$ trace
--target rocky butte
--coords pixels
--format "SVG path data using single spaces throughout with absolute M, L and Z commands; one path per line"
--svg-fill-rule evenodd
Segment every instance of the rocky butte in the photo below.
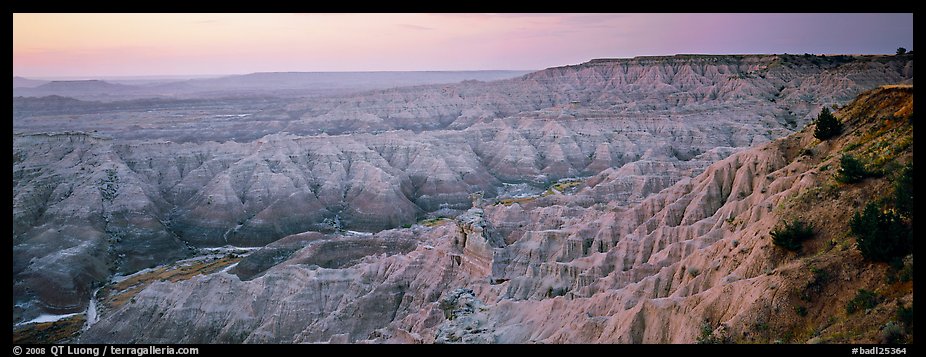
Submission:
M 912 254 L 886 265 L 861 254 L 848 221 L 869 202 L 890 202 L 912 174 L 913 56 L 681 55 L 598 60 L 534 72 L 511 79 L 411 86 L 265 103 L 251 113 L 171 107 L 159 110 L 157 120 L 136 121 L 138 109 L 118 103 L 65 101 L 58 112 L 30 112 L 36 99 L 15 97 L 13 148 L 14 340 L 29 341 L 43 331 L 55 340 L 95 343 L 289 343 L 306 342 L 505 343 L 876 342 L 888 338 L 913 338 L 900 313 L 912 300 Z M 770 234 L 795 219 L 812 223 L 815 234 L 796 252 L 776 246 Z M 823 107 L 832 107 L 845 128 L 838 136 L 824 141 L 813 137 L 813 121 Z M 859 183 L 838 181 L 842 156 L 859 157 L 870 174 Z M 56 322 L 31 322 L 48 315 L 60 316 Z M 855 302 L 866 306 L 861 313 L 847 311 Z M 898 219 L 912 227 L 912 211 Z

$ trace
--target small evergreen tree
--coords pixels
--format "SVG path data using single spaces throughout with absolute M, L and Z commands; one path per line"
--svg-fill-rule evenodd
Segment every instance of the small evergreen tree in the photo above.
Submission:
M 901 215 L 907 217 L 912 218 L 914 214 L 914 201 L 913 172 L 913 164 L 908 164 L 902 171 L 899 177 L 895 183 L 894 202 L 896 208 Z
M 814 137 L 820 140 L 827 140 L 839 134 L 842 129 L 842 123 L 836 118 L 832 114 L 828 108 L 824 107 L 819 114 L 815 123 Z
M 904 47 L 900 47 L 896 50 L 896 54 L 899 55 L 903 55 L 907 53 L 907 51 Z
M 840 160 L 840 167 L 837 171 L 836 178 L 838 182 L 850 184 L 859 182 L 869 175 L 862 162 L 851 155 L 844 155 Z
M 874 203 L 868 203 L 861 213 L 856 212 L 850 221 L 851 233 L 855 235 L 858 248 L 866 259 L 873 261 L 888 262 L 900 259 L 912 250 L 912 230 L 905 224 L 900 216 L 893 210 L 881 211 Z

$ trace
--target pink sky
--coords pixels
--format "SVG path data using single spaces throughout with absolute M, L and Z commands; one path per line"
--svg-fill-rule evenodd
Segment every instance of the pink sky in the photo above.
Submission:
M 475 70 L 488 69 L 536 69 L 584 62 L 592 58 L 689 53 L 893 53 L 898 46 L 912 49 L 913 14 L 13 14 L 13 74 L 30 78 L 223 74 L 281 71 Z

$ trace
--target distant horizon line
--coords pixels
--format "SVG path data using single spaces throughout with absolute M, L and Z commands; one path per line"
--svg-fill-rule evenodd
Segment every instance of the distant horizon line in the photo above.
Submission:
M 258 74 L 281 73 L 362 73 L 413 72 L 460 72 L 519 71 L 524 72 L 539 71 L 552 68 L 579 65 L 595 61 L 610 60 L 628 60 L 650 58 L 696 56 L 764 56 L 787 55 L 803 55 L 808 53 L 728 53 L 724 54 L 706 53 L 684 53 L 653 55 L 641 55 L 630 57 L 606 57 L 592 58 L 580 63 L 555 65 L 539 69 L 487 69 L 441 70 L 358 70 L 304 71 L 292 70 L 270 71 L 260 71 L 241 73 L 213 74 L 174 74 L 152 75 L 96 75 L 48 76 L 12 75 L 16 77 L 27 79 L 52 81 L 87 80 L 158 80 L 181 79 L 205 79 Z M 815 56 L 891 56 L 896 54 L 886 53 L 809 53 Z M 907 52 L 913 52 L 912 48 Z
M 80 80 L 157 80 L 180 79 L 205 79 L 258 74 L 295 73 L 391 73 L 414 72 L 524 72 L 539 71 L 544 69 L 480 69 L 478 70 L 358 70 L 354 71 L 350 70 L 316 71 L 293 71 L 289 70 L 279 71 L 262 71 L 239 73 L 217 74 L 175 74 L 153 75 L 98 75 L 44 76 L 20 75 L 14 74 L 13 77 L 34 80 L 57 81 Z

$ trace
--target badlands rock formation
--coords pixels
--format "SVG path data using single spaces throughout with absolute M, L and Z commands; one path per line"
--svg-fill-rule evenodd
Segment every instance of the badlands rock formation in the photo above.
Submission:
M 865 89 L 888 83 L 912 82 L 913 56 L 824 57 L 779 55 L 723 56 L 684 55 L 596 61 L 544 70 L 509 80 L 409 87 L 303 100 L 276 109 L 269 104 L 254 113 L 207 115 L 198 110 L 161 109 L 156 120 L 142 122 L 112 106 L 104 113 L 63 116 L 14 112 L 14 322 L 29 320 L 43 313 L 60 314 L 84 311 L 94 288 L 106 283 L 112 274 L 125 274 L 192 255 L 199 248 L 229 245 L 265 247 L 228 272 L 179 283 L 156 283 L 86 333 L 86 341 L 257 342 L 392 340 L 432 342 L 444 314 L 432 305 L 448 290 L 465 286 L 503 315 L 518 318 L 519 301 L 539 301 L 540 306 L 635 284 L 662 271 L 686 254 L 721 238 L 711 220 L 734 189 L 702 184 L 677 203 L 648 197 L 740 149 L 769 142 L 803 127 L 823 105 L 843 104 Z M 556 194 L 513 205 L 490 205 L 510 185 L 524 184 L 542 190 L 559 178 L 589 177 L 572 198 Z M 498 341 L 574 341 L 569 337 L 506 331 L 506 323 L 496 323 Z M 453 222 L 426 229 L 389 230 L 433 215 L 461 215 Z M 210 321 L 201 333 L 180 336 L 175 327 L 197 320 Z M 744 161 L 730 162 L 713 181 L 721 182 L 737 176 Z M 347 230 L 380 233 L 346 239 L 314 236 Z M 160 327 L 139 335 L 129 327 L 144 317 Z M 751 194 L 746 181 L 736 183 L 735 197 Z M 485 202 L 469 212 L 475 192 L 482 192 Z M 240 296 L 262 296 L 245 307 L 217 301 L 247 303 Z M 770 168 L 781 163 L 774 158 L 756 158 Z M 627 342 L 659 340 L 641 335 Z M 662 283 L 687 277 L 662 276 Z
M 283 239 L 306 246 L 256 278 L 222 272 L 178 283 L 156 282 L 139 294 L 136 302 L 108 312 L 81 337 L 81 342 L 286 342 L 522 343 L 526 342 L 691 343 L 699 339 L 748 342 L 804 342 L 808 340 L 844 342 L 878 342 L 878 328 L 894 314 L 887 302 L 867 315 L 847 315 L 843 307 L 859 287 L 883 292 L 885 299 L 908 302 L 913 298 L 911 283 L 884 283 L 885 266 L 864 262 L 845 234 L 852 204 L 877 199 L 890 185 L 886 179 L 872 179 L 856 186 L 833 186 L 832 174 L 842 152 L 859 153 L 888 145 L 890 153 L 886 160 L 900 164 L 912 161 L 912 87 L 871 91 L 838 113 L 848 125 L 843 135 L 827 143 L 814 139 L 811 125 L 796 134 L 734 154 L 634 205 L 597 204 L 587 208 L 569 203 L 574 196 L 555 195 L 563 202 L 534 206 L 488 204 L 434 225 L 384 231 L 367 238 L 343 238 L 381 246 L 379 253 L 326 267 L 303 259 L 317 255 L 319 241 L 298 235 Z M 817 239 L 804 245 L 807 256 L 796 256 L 772 245 L 768 232 L 783 220 L 801 216 L 820 228 Z M 832 277 L 809 300 L 797 299 L 813 276 L 810 268 L 824 270 Z M 798 318 L 793 306 L 808 303 L 810 312 Z M 418 241 L 413 247 L 387 246 L 386 242 Z M 871 132 L 882 132 L 883 138 L 865 139 Z M 847 325 L 864 332 L 843 333 Z M 807 335 L 806 324 L 816 327 L 814 335 Z

